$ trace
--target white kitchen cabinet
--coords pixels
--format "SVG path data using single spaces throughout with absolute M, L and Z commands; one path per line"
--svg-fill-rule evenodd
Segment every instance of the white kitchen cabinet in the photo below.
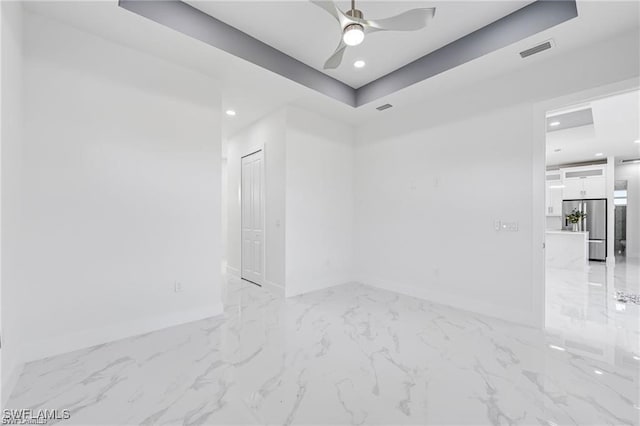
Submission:
M 578 166 L 570 167 L 566 167 L 560 168 L 561 178 L 563 180 L 575 179 L 579 179 L 591 177 L 605 177 L 606 164 L 595 164 L 597 165 Z
M 579 179 L 572 180 L 568 180 L 563 183 L 564 188 L 563 189 L 563 199 L 569 200 L 576 199 L 582 199 L 583 187 L 583 180 Z
M 579 199 L 599 199 L 606 198 L 606 179 L 603 177 L 586 177 L 584 178 L 567 180 L 563 181 L 563 185 L 564 185 L 562 198 L 566 200 Z
M 607 198 L 606 191 L 606 177 L 593 177 L 591 178 L 582 179 L 583 183 L 583 198 L 588 199 L 598 199 Z
M 580 199 L 597 199 L 606 198 L 606 188 L 605 165 L 593 165 L 589 166 L 574 167 L 561 169 L 563 190 L 562 198 L 565 200 Z
M 546 183 L 546 216 L 561 216 L 562 214 L 563 189 L 562 181 L 558 180 L 549 181 L 549 179 Z

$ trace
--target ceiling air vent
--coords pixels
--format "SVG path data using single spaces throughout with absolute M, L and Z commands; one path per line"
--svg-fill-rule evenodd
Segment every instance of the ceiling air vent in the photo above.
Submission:
M 549 40 L 533 47 L 520 52 L 519 55 L 520 53 L 521 58 L 525 58 L 541 52 L 549 49 L 554 46 L 553 41 L 554 40 Z
M 387 104 L 382 105 L 376 108 L 378 111 L 382 111 L 388 109 L 392 107 L 392 105 L 387 103 Z

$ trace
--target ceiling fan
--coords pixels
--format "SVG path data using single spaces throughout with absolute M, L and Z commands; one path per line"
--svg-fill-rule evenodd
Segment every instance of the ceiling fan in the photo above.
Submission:
M 309 0 L 315 5 L 321 8 L 327 12 L 337 20 L 342 30 L 342 36 L 338 45 L 335 51 L 327 60 L 324 65 L 324 69 L 335 69 L 341 64 L 344 53 L 347 47 L 359 45 L 363 41 L 366 34 L 381 31 L 412 31 L 419 30 L 425 27 L 430 19 L 434 17 L 436 8 L 422 8 L 412 9 L 395 16 L 383 19 L 371 20 L 365 20 L 362 11 L 355 8 L 355 0 L 351 0 L 351 9 L 345 12 L 339 9 L 333 1 L 319 0 Z

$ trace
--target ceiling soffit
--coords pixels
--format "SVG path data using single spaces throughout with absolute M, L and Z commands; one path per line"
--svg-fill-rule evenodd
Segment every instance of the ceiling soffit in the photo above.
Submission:
M 356 89 L 349 86 L 239 30 L 179 0 L 159 1 L 131 0 L 119 0 L 119 6 L 125 9 L 234 55 L 355 108 L 369 103 L 458 66 L 548 29 L 578 16 L 575 0 L 538 0 L 459 39 Z

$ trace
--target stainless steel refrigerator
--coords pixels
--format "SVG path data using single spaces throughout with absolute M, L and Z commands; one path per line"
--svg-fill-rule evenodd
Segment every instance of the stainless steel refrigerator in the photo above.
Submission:
M 594 260 L 605 261 L 607 253 L 607 199 L 591 199 L 589 200 L 571 200 L 563 201 L 563 229 L 568 230 L 572 230 L 572 224 L 568 221 L 567 217 L 574 209 L 586 213 L 586 217 L 582 222 L 581 231 L 589 231 L 589 259 Z

